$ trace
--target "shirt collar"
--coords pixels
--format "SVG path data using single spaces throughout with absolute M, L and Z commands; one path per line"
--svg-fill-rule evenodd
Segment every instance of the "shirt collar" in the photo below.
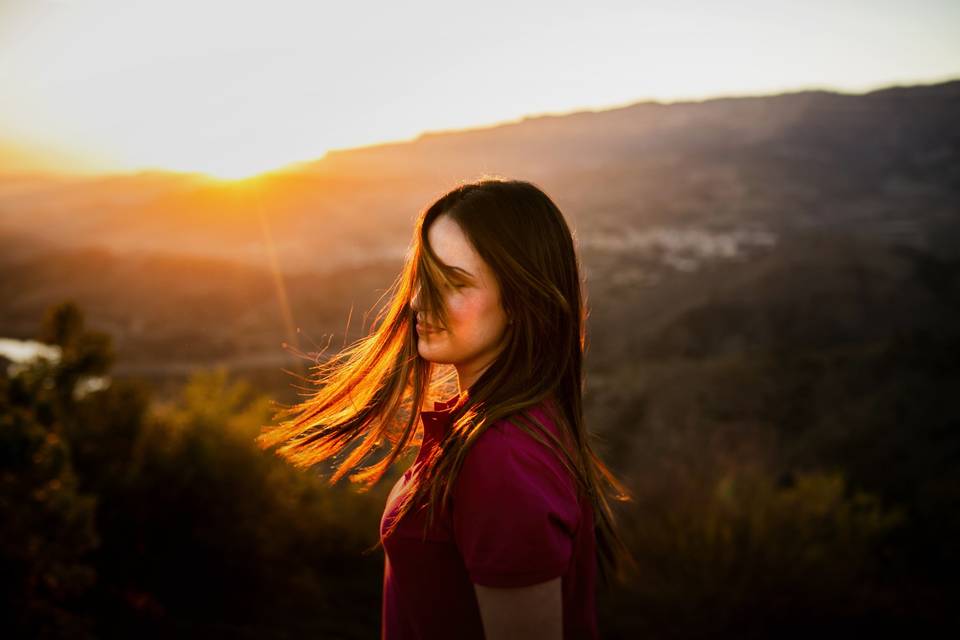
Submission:
M 437 412 L 444 411 L 448 411 L 456 406 L 461 397 L 459 394 L 457 394 L 445 401 L 438 401 L 434 402 L 434 411 Z
M 449 427 L 452 410 L 457 406 L 458 402 L 462 399 L 460 395 L 456 395 L 444 401 L 434 401 L 434 411 L 421 411 L 421 420 L 424 427 L 425 441 L 436 441 L 440 440 Z

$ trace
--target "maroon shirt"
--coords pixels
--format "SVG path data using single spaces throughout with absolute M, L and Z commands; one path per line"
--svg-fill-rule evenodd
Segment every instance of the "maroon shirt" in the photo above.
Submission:
M 458 400 L 457 396 L 446 402 L 435 402 L 435 410 L 421 412 L 424 436 L 416 461 L 396 483 L 387 500 L 379 528 L 385 557 L 382 609 L 382 638 L 388 640 L 470 638 L 485 638 L 473 583 L 493 587 L 525 587 L 562 576 L 563 635 L 564 639 L 598 638 L 594 597 L 596 569 L 595 538 L 592 505 L 554 453 L 515 425 L 500 419 L 486 430 L 467 453 L 452 490 L 451 508 L 438 512 L 424 543 L 422 539 L 427 506 L 409 511 L 389 538 L 383 535 L 395 516 L 396 500 L 407 487 L 412 473 L 451 425 L 450 411 Z M 528 410 L 565 442 L 555 423 L 549 419 L 541 404 Z

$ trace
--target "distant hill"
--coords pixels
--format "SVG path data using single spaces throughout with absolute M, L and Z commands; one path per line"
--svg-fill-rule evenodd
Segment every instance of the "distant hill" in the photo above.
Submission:
M 616 109 L 537 117 L 494 127 L 426 134 L 413 141 L 332 152 L 320 159 L 238 185 L 182 174 L 148 173 L 63 181 L 0 179 L 0 227 L 78 246 L 103 246 L 118 251 L 178 252 L 263 264 L 268 242 L 277 249 L 281 269 L 329 271 L 340 266 L 402 256 L 417 211 L 455 182 L 489 173 L 534 180 L 556 199 L 585 241 L 611 231 L 697 227 L 716 231 L 763 230 L 779 236 L 795 231 L 825 229 L 873 236 L 938 251 L 946 233 L 955 243 L 960 185 L 960 80 L 933 85 L 889 88 L 862 94 L 808 91 L 771 96 L 718 98 L 696 102 L 646 102 Z

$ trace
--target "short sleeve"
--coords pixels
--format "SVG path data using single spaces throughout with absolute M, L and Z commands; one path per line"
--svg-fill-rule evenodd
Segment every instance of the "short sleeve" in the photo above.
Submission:
M 575 485 L 562 463 L 550 449 L 508 422 L 504 429 L 488 428 L 466 454 L 453 488 L 453 535 L 471 581 L 477 584 L 494 587 L 518 587 L 539 583 L 564 574 L 571 562 L 580 514 Z

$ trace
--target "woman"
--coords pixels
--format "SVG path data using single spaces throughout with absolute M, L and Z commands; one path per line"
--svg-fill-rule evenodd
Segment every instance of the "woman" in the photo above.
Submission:
M 279 413 L 295 417 L 265 430 L 258 440 L 264 446 L 285 443 L 278 451 L 298 466 L 309 466 L 352 447 L 331 477 L 332 485 L 386 440 L 390 444 L 384 457 L 351 475 L 351 480 L 373 486 L 405 450 L 417 448 L 416 460 L 394 486 L 383 514 L 380 539 L 385 551 L 382 633 L 384 638 L 596 638 L 594 591 L 596 559 L 604 585 L 612 571 L 622 580 L 625 561 L 634 564 L 618 533 L 603 480 L 614 490 L 613 499 L 628 500 L 628 493 L 593 452 L 582 416 L 582 372 L 586 314 L 573 238 L 561 212 L 546 194 L 529 182 L 487 179 L 453 188 L 420 213 L 405 267 L 389 291 L 390 303 L 379 313 L 373 332 L 320 366 L 315 381 L 319 389 L 313 397 Z M 443 393 L 456 376 L 456 393 L 426 409 L 424 401 Z M 437 376 L 437 365 L 451 365 L 446 376 Z M 422 441 L 412 440 L 421 423 Z

